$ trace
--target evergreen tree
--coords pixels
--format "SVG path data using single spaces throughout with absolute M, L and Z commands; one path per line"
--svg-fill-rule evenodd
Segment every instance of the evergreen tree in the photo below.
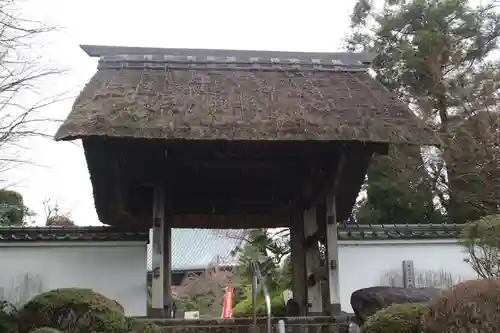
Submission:
M 491 54 L 498 49 L 500 30 L 500 16 L 495 3 L 473 7 L 467 0 L 386 0 L 379 11 L 370 0 L 358 0 L 353 11 L 351 32 L 347 40 L 347 48 L 352 51 L 369 51 L 377 54 L 373 64 L 376 79 L 393 92 L 418 115 L 434 128 L 441 141 L 440 152 L 428 151 L 422 159 L 409 148 L 393 147 L 388 157 L 377 157 L 370 169 L 368 177 L 368 195 L 359 208 L 360 219 L 366 221 L 366 211 L 375 216 L 374 221 L 384 220 L 388 223 L 408 222 L 408 219 L 421 222 L 433 222 L 440 218 L 431 208 L 433 200 L 427 196 L 439 199 L 438 210 L 446 212 L 449 222 L 462 223 L 490 213 L 497 208 L 491 205 L 492 193 L 498 193 L 500 181 L 492 170 L 497 166 L 498 136 L 497 116 L 483 116 L 481 122 L 471 120 L 479 113 L 491 115 L 498 113 L 500 67 L 498 62 L 491 60 Z M 481 152 L 481 163 L 477 162 L 476 153 Z M 381 175 L 388 176 L 385 181 L 378 179 Z
M 24 219 L 27 212 L 22 195 L 17 192 L 9 190 L 0 190 L 0 226 L 20 226 L 24 224 L 25 219 Z

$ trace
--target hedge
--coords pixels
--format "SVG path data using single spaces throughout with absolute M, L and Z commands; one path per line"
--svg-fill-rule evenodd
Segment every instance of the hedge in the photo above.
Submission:
M 369 317 L 360 330 L 364 333 L 421 333 L 422 328 L 421 323 L 421 317 L 424 310 L 424 306 L 417 303 L 408 303 L 404 304 L 394 304 L 378 311 Z

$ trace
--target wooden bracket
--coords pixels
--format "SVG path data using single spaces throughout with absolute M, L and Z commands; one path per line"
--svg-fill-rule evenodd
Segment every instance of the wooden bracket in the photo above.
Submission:
M 310 274 L 307 278 L 307 285 L 308 287 L 312 287 L 316 285 L 317 283 L 316 278 L 314 273 L 312 274 Z
M 320 238 L 320 234 L 318 230 L 315 233 L 310 235 L 305 238 L 305 240 L 304 244 L 306 249 L 310 249 L 314 247 L 319 240 Z
M 339 159 L 338 163 L 337 163 L 335 171 L 327 180 L 323 180 L 317 190 L 307 199 L 303 203 L 305 210 L 307 210 L 324 198 L 329 192 L 335 193 L 336 192 L 342 177 L 343 171 L 345 164 L 346 159 L 346 155 L 342 154 Z

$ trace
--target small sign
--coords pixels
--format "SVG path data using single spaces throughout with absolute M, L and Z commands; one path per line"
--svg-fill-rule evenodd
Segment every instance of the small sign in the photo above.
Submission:
M 293 292 L 291 290 L 287 289 L 283 292 L 284 303 L 285 305 L 287 304 L 289 300 L 293 298 Z
M 198 319 L 200 318 L 199 313 L 199 311 L 186 311 L 184 314 L 184 319 Z

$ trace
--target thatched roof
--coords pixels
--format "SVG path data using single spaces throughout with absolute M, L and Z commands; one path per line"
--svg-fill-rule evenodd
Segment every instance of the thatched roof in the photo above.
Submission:
M 91 136 L 168 139 L 235 140 L 348 140 L 388 143 L 435 144 L 432 133 L 403 105 L 388 91 L 367 73 L 367 56 L 362 54 L 336 53 L 332 54 L 215 50 L 148 49 L 132 48 L 84 47 L 88 54 L 100 57 L 98 70 L 77 99 L 69 116 L 56 134 L 56 140 L 69 140 Z

